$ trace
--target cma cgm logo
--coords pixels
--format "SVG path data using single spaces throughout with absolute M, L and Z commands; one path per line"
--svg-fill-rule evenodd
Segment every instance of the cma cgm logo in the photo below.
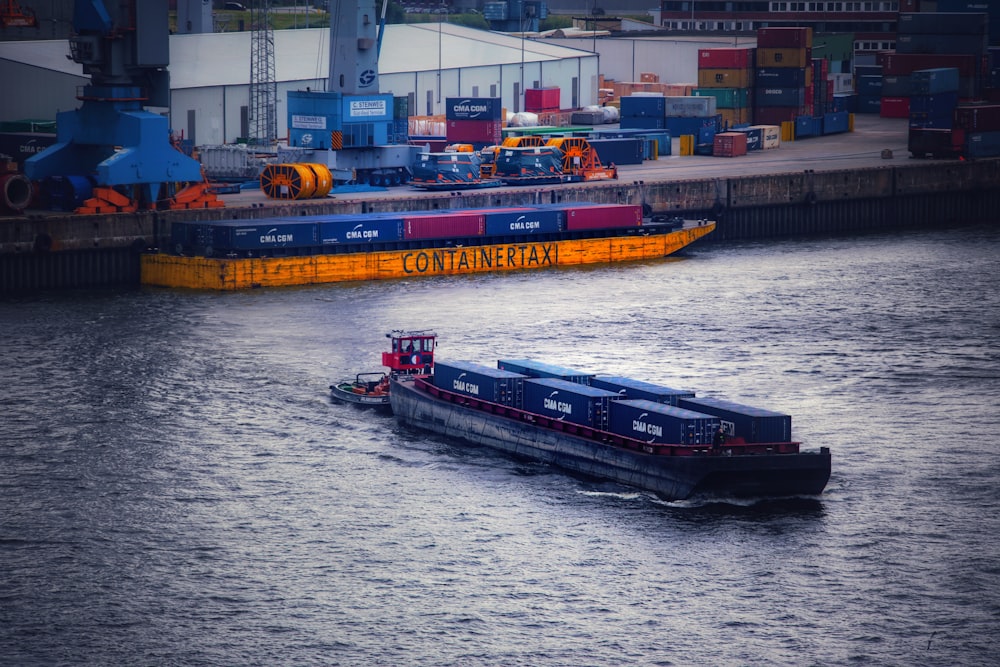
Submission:
M 453 113 L 467 115 L 472 118 L 478 117 L 481 114 L 486 114 L 489 110 L 488 104 L 483 103 L 475 104 L 471 102 L 472 101 L 467 99 L 456 103 L 453 106 Z
M 376 72 L 372 69 L 367 69 L 360 74 L 359 79 L 359 83 L 361 87 L 367 87 L 372 85 L 375 81 L 377 77 Z
M 293 234 L 277 234 L 277 228 L 273 228 L 260 236 L 260 241 L 262 244 L 267 243 L 287 243 L 293 241 Z

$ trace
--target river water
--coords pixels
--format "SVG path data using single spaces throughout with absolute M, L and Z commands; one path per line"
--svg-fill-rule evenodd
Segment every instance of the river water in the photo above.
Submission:
M 0 301 L 4 353 L 0 377 L 0 664 L 19 665 L 998 665 L 1000 618 L 1000 415 L 1000 225 L 887 234 L 696 246 L 677 259 L 633 265 L 218 294 L 153 289 L 43 294 Z M 625 487 L 594 482 L 399 427 L 391 419 L 329 402 L 329 382 L 379 367 L 386 332 L 395 328 L 436 330 L 439 358 L 493 361 L 501 357 L 528 357 L 581 369 L 626 375 L 791 413 L 795 438 L 833 451 L 833 477 L 821 497 L 735 503 L 709 498 L 669 503 Z

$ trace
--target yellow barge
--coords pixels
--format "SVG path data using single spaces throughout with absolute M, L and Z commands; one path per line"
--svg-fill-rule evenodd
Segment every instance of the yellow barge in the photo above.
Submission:
M 176 223 L 172 224 L 170 250 L 140 257 L 142 285 L 219 290 L 230 290 L 535 269 L 656 259 L 671 255 L 716 229 L 713 221 L 645 221 L 641 205 L 575 203 L 484 209 L 464 209 L 423 212 L 377 213 Z

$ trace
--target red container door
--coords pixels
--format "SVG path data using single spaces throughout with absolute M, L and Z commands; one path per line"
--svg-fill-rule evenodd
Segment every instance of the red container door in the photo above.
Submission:
M 482 236 L 485 232 L 485 219 L 482 214 L 465 212 L 463 213 L 430 213 L 422 215 L 409 215 L 403 218 L 404 226 L 404 238 L 408 240 L 422 239 Z
M 594 205 L 590 206 L 570 207 L 566 208 L 566 224 L 568 230 L 575 230 L 632 227 L 641 225 L 642 219 L 642 207 L 637 205 Z

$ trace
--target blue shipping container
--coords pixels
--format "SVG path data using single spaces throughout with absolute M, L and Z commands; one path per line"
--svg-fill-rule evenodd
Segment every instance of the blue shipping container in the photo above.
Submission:
M 827 135 L 848 132 L 850 128 L 849 119 L 849 113 L 846 111 L 838 111 L 824 114 L 822 118 L 822 134 Z
M 617 166 L 626 165 L 637 165 L 642 163 L 644 158 L 644 141 L 640 138 L 619 138 L 617 139 L 595 139 L 588 141 L 595 151 L 600 161 L 603 165 L 615 164 Z
M 434 376 L 434 385 L 441 389 L 477 398 L 486 401 L 512 407 L 520 407 L 522 392 L 523 375 L 468 361 L 435 361 Z
M 795 138 L 802 138 L 822 135 L 822 117 L 800 116 L 795 117 Z
M 859 95 L 864 96 L 881 96 L 882 84 L 883 77 L 880 73 L 879 75 L 865 75 L 856 77 L 856 90 Z
M 664 444 L 705 445 L 712 443 L 714 433 L 719 429 L 720 421 L 716 416 L 644 399 L 614 401 L 610 405 L 610 419 L 609 430 L 614 433 L 649 443 Z
M 608 430 L 608 405 L 618 397 L 616 393 L 556 378 L 532 378 L 523 381 L 523 409 L 530 412 L 602 430 Z
M 915 95 L 910 97 L 909 110 L 912 113 L 923 113 L 933 117 L 942 117 L 946 116 L 951 117 L 955 108 L 958 104 L 959 96 L 957 92 L 946 92 L 930 95 Z
M 677 403 L 680 407 L 719 417 L 723 428 L 728 436 L 742 438 L 748 443 L 791 442 L 791 417 L 785 414 L 745 405 L 722 399 L 706 398 L 680 398 Z
M 672 137 L 684 135 L 692 135 L 699 136 L 701 131 L 707 127 L 710 131 L 711 138 L 707 141 L 710 143 L 714 140 L 714 135 L 721 127 L 721 115 L 716 115 L 711 117 L 699 118 L 677 117 L 668 117 L 666 125 Z M 700 140 L 699 143 L 705 143 Z
M 619 376 L 603 375 L 597 375 L 591 378 L 590 386 L 622 394 L 625 399 L 641 399 L 676 406 L 678 397 L 694 397 L 695 393 L 688 390 L 676 389 L 647 382 Z
M 486 98 L 455 97 L 446 99 L 446 120 L 501 120 L 503 111 L 501 98 Z
M 370 216 L 350 216 L 350 219 L 320 221 L 319 226 L 319 235 L 322 245 L 395 242 L 403 239 L 403 219 L 399 217 L 391 217 L 381 218 Z
M 804 87 L 807 81 L 807 70 L 804 68 L 775 67 L 771 68 L 758 68 L 755 73 L 754 86 L 759 87 L 793 88 Z
M 213 224 L 215 250 L 269 250 L 311 247 L 318 245 L 318 225 L 314 222 L 293 222 L 280 219 L 265 219 L 257 221 L 230 221 Z
M 972 133 L 967 135 L 965 145 L 965 150 L 967 157 L 991 157 L 1000 156 L 1000 131 Z
M 833 94 L 833 101 L 831 109 L 834 112 L 845 111 L 849 113 L 853 113 L 857 111 L 858 105 L 858 95 L 851 93 Z
M 935 69 L 918 70 L 911 73 L 911 94 L 920 95 L 931 95 L 941 93 L 953 92 L 957 95 L 960 85 L 959 68 L 933 68 Z
M 525 375 L 534 378 L 556 378 L 587 385 L 594 374 L 586 373 L 573 369 L 554 365 L 529 359 L 500 359 L 498 363 L 498 368 Z
M 665 114 L 666 99 L 661 96 L 625 96 L 620 99 L 620 118 L 627 118 L 644 117 L 651 118 L 663 118 Z
M 499 236 L 550 233 L 560 232 L 563 227 L 564 215 L 562 211 L 530 208 L 525 210 L 511 211 L 484 211 L 486 236 Z

